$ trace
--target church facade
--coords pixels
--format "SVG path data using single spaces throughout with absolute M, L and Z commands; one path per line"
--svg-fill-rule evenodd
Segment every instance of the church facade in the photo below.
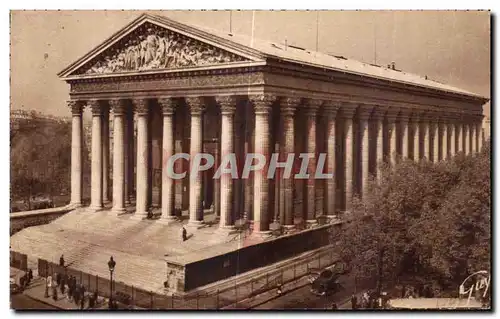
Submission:
M 380 161 L 396 162 L 398 156 L 415 160 L 426 159 L 437 162 L 461 152 L 470 153 L 479 151 L 482 144 L 482 106 L 487 100 L 479 96 L 391 68 L 384 68 L 297 48 L 220 33 L 209 33 L 159 16 L 143 15 L 58 75 L 70 85 L 69 105 L 73 114 L 72 179 L 71 203 L 78 207 L 82 202 L 81 152 L 82 110 L 86 106 L 92 110 L 92 154 L 91 209 L 100 210 L 106 202 L 112 202 L 112 211 L 122 214 L 135 196 L 135 218 L 146 218 L 151 207 L 161 207 L 160 223 L 172 223 L 178 210 L 189 209 L 189 225 L 199 226 L 203 221 L 204 208 L 212 207 L 220 217 L 220 227 L 232 227 L 238 218 L 252 219 L 255 234 L 268 232 L 270 222 L 277 221 L 288 230 L 293 230 L 297 223 L 316 224 L 319 216 L 334 216 L 337 212 L 349 210 L 351 196 L 364 194 L 370 174 L 376 175 Z M 221 154 L 235 153 L 239 161 L 248 153 L 259 153 L 269 157 L 269 153 L 325 153 L 327 157 L 326 171 L 335 177 L 327 180 L 266 179 L 263 171 L 257 171 L 247 179 L 211 179 L 209 173 L 183 180 L 172 180 L 162 167 L 168 157 L 181 152 L 191 154 L 209 152 L 219 159 Z M 110 150 L 108 118 L 113 117 L 113 149 Z M 184 172 L 188 164 L 177 160 L 175 171 Z M 309 163 L 309 173 L 316 167 L 315 156 Z M 112 151 L 114 163 L 108 163 Z
M 71 182 L 71 211 L 47 224 L 23 229 L 11 237 L 11 251 L 25 255 L 41 264 L 55 263 L 63 253 L 72 270 L 101 278 L 109 276 L 107 262 L 111 255 L 116 262 L 113 280 L 142 290 L 163 294 L 170 292 L 181 293 L 329 245 L 328 231 L 340 224 L 342 213 L 350 210 L 352 197 L 366 194 L 370 178 L 379 175 L 382 162 L 393 165 L 401 159 L 443 161 L 460 152 L 470 154 L 480 151 L 482 146 L 482 107 L 488 99 L 472 93 L 398 70 L 394 66 L 382 67 L 292 46 L 182 24 L 161 16 L 144 14 L 58 74 L 69 86 L 68 105 L 72 115 Z M 310 154 L 306 178 L 284 178 L 284 168 L 278 168 L 276 178 L 267 179 L 268 165 L 241 178 L 247 154 L 261 154 L 268 162 L 275 153 L 281 163 L 290 155 Z M 84 205 L 82 175 L 83 111 L 86 107 L 92 112 L 90 206 Z M 186 178 L 174 179 L 166 167 L 170 159 L 180 153 L 188 154 L 191 159 L 202 153 L 213 155 L 214 165 L 208 170 L 190 174 L 192 161 L 176 160 L 173 169 L 176 174 L 187 173 Z M 238 179 L 226 174 L 215 180 L 213 175 L 226 154 L 235 154 Z M 331 178 L 315 179 L 316 169 L 324 158 L 323 174 L 333 174 Z M 179 230 L 187 227 L 188 238 L 181 238 Z M 300 170 L 300 163 L 294 162 L 292 176 Z M 88 279 L 89 288 L 95 283 Z

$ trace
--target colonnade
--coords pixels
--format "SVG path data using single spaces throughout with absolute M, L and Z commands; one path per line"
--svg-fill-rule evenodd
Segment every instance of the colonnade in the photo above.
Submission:
M 394 164 L 399 157 L 417 160 L 426 159 L 435 162 L 448 159 L 459 152 L 471 153 L 480 151 L 483 142 L 481 131 L 482 116 L 467 115 L 445 111 L 437 112 L 427 109 L 406 108 L 380 105 L 262 94 L 244 97 L 253 107 L 254 126 L 251 141 L 253 152 L 263 154 L 269 162 L 273 140 L 279 143 L 281 156 L 292 153 L 312 153 L 307 170 L 310 175 L 304 182 L 303 221 L 313 226 L 321 215 L 332 216 L 339 210 L 350 210 L 352 196 L 366 194 L 369 175 L 379 175 L 380 163 L 384 161 Z M 72 115 L 71 205 L 82 206 L 82 111 L 87 105 L 92 111 L 91 171 L 91 200 L 89 210 L 101 210 L 108 200 L 112 202 L 112 212 L 123 214 L 130 202 L 133 179 L 135 179 L 135 211 L 132 218 L 143 219 L 148 215 L 151 187 L 147 178 L 151 168 L 148 159 L 149 101 L 154 99 L 135 98 L 100 100 L 70 100 Z M 244 182 L 244 208 L 252 208 L 254 232 L 258 234 L 268 234 L 272 220 L 270 207 L 279 199 L 281 204 L 286 203 L 280 210 L 282 225 L 289 230 L 295 228 L 294 192 L 296 179 L 283 179 L 280 190 L 282 198 L 271 197 L 272 180 L 266 178 L 268 165 L 262 170 L 254 171 L 251 182 Z M 162 141 L 161 216 L 156 222 L 169 224 L 176 219 L 174 210 L 175 184 L 163 165 L 175 152 L 174 119 L 177 100 L 169 97 L 154 98 L 163 115 Z M 234 152 L 240 137 L 236 135 L 234 119 L 239 96 L 213 96 L 220 111 L 220 130 L 219 153 L 223 155 Z M 184 99 L 190 114 L 190 157 L 203 152 L 203 118 L 207 103 L 204 97 L 188 97 Z M 220 187 L 216 192 L 220 205 L 220 229 L 232 229 L 235 223 L 234 201 L 236 181 L 226 174 L 221 176 Z M 190 176 L 189 195 L 189 225 L 197 227 L 203 223 L 203 176 Z M 319 180 L 313 179 L 319 152 L 326 153 L 325 173 L 334 173 L 334 178 Z M 111 113 L 113 118 L 112 180 L 109 175 L 110 139 L 108 122 Z M 272 137 L 273 111 L 280 115 L 280 135 Z M 305 131 L 299 132 L 296 128 L 298 109 L 303 117 Z M 318 212 L 316 198 L 319 188 L 323 193 L 323 210 Z M 137 132 L 134 138 L 134 118 L 135 113 Z M 299 137 L 305 142 L 297 149 Z M 136 138 L 135 150 L 132 146 Z

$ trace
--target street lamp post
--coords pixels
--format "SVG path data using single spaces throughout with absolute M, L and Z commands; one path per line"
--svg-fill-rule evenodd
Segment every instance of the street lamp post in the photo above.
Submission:
M 109 309 L 112 309 L 112 301 L 113 287 L 112 282 L 113 284 L 113 273 L 116 263 L 113 259 L 113 257 L 111 256 L 109 261 L 108 262 L 108 266 L 110 273 L 110 292 L 109 305 Z

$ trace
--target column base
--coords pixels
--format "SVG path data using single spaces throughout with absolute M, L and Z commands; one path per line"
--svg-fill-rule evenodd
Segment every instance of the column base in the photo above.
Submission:
M 75 209 L 83 207 L 83 204 L 81 202 L 77 202 L 75 203 L 70 203 L 66 206 L 68 206 L 68 208 Z
M 123 214 L 126 213 L 126 209 L 124 207 L 122 208 L 114 208 L 114 206 L 111 210 L 112 213 L 117 215 L 118 216 Z
M 100 211 L 104 209 L 104 208 L 105 207 L 101 206 L 92 205 L 88 207 L 88 210 L 94 212 Z
M 148 213 L 149 212 L 136 212 L 138 211 L 134 212 L 130 219 L 135 220 L 143 220 L 147 219 Z
M 306 220 L 306 224 L 308 228 L 311 228 L 317 226 L 319 224 L 317 220 Z
M 234 225 L 225 225 L 223 226 L 219 226 L 219 227 L 216 231 L 217 234 L 223 236 L 228 236 L 233 234 L 238 231 Z
M 159 217 L 161 218 L 157 220 L 157 223 L 164 225 L 170 225 L 178 222 L 178 219 L 174 216 L 168 216 L 164 217 Z
M 203 227 L 204 226 L 204 222 L 202 221 L 193 220 L 189 220 L 187 225 L 186 226 L 190 228 L 198 229 Z
M 251 237 L 255 239 L 265 240 L 270 238 L 272 235 L 272 231 L 268 230 L 269 231 L 260 231 L 252 232 Z

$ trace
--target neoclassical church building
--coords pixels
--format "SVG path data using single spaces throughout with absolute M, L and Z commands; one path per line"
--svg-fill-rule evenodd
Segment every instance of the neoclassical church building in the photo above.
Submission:
M 293 46 L 182 24 L 162 16 L 144 14 L 58 74 L 69 86 L 68 106 L 72 114 L 71 211 L 50 224 L 25 229 L 13 237 L 13 244 L 20 252 L 51 260 L 63 252 L 77 269 L 94 274 L 107 273 L 105 265 L 92 264 L 93 260 L 105 262 L 110 255 L 131 265 L 129 270 L 117 267 L 116 276 L 125 282 L 150 289 L 164 286 L 173 291 L 185 291 L 245 271 L 286 258 L 327 243 L 317 230 L 330 227 L 349 208 L 353 196 L 363 197 L 369 178 L 377 175 L 381 162 L 395 163 L 398 159 L 443 161 L 460 152 L 477 153 L 483 145 L 482 129 L 484 97 L 387 66 L 373 65 Z M 236 153 L 240 177 L 246 153 L 258 153 L 270 158 L 271 153 L 279 153 L 282 162 L 288 154 L 311 153 L 316 155 L 308 162 L 309 179 L 279 178 L 266 178 L 266 168 L 251 173 L 248 179 L 212 178 L 222 155 Z M 187 178 L 173 180 L 164 165 L 176 153 L 211 153 L 216 167 Z M 90 206 L 84 206 L 82 196 L 82 112 L 86 107 L 92 113 Z M 51 254 L 26 239 L 29 232 L 36 232 L 41 236 L 56 236 L 70 244 Z M 328 179 L 313 179 L 320 153 L 326 154 L 324 171 L 334 175 Z M 177 160 L 174 167 L 175 173 L 189 172 L 190 161 Z M 249 224 L 243 246 L 227 239 L 242 231 Z M 182 243 L 178 230 L 182 223 L 194 237 Z M 75 251 L 91 248 L 93 258 L 84 258 Z M 201 266 L 222 270 L 200 276 Z M 83 234 L 77 239 L 56 229 L 70 230 Z M 237 271 L 233 266 L 233 258 L 243 258 Z M 138 280 L 150 273 L 153 283 Z

